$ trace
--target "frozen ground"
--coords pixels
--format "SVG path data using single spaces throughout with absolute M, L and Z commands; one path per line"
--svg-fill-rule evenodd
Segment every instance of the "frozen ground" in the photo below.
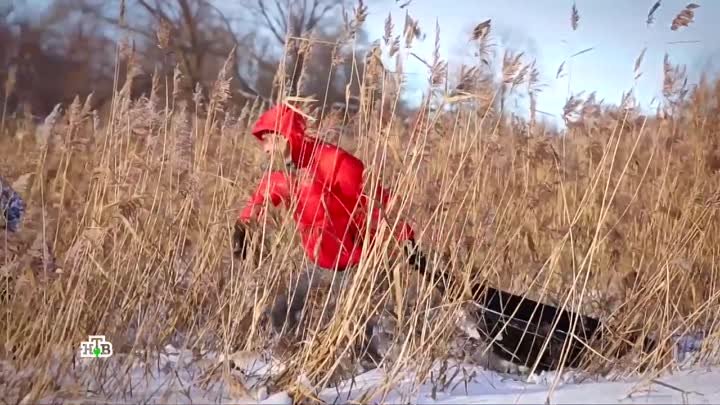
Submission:
M 501 375 L 472 365 L 454 364 L 446 369 L 447 380 L 441 383 L 429 381 L 413 388 L 411 372 L 403 380 L 390 383 L 390 389 L 383 392 L 382 388 L 388 384 L 382 370 L 372 370 L 334 388 L 328 388 L 316 394 L 327 403 L 347 403 L 354 400 L 364 403 L 394 403 L 450 404 L 485 403 L 492 404 L 511 403 L 515 404 L 612 403 L 623 404 L 720 403 L 720 367 L 689 367 L 651 379 L 627 379 L 620 381 L 612 381 L 606 378 L 582 378 L 576 373 L 567 373 L 559 378 L 553 373 L 532 376 L 523 380 L 518 377 Z M 223 373 L 222 358 L 207 354 L 202 360 L 192 360 L 190 352 L 183 353 L 166 346 L 166 354 L 155 354 L 150 367 L 120 355 L 107 359 L 84 359 L 75 369 L 74 376 L 56 380 L 57 394 L 44 398 L 41 403 L 95 403 L 108 401 L 112 403 L 244 403 L 291 404 L 292 400 L 286 392 L 269 393 L 264 376 L 281 371 L 280 367 L 254 353 L 237 353 L 230 357 L 244 372 Z M 24 395 L 11 390 L 21 381 L 34 378 L 30 372 L 12 369 L 6 362 L 0 366 L 0 389 L 5 391 L 2 396 Z M 684 341 L 677 344 L 684 357 L 698 347 L 696 343 Z M 107 380 L 101 388 L 89 375 L 105 374 Z
M 448 389 L 443 392 L 436 392 L 433 400 L 433 388 L 431 384 L 424 384 L 418 393 L 410 396 L 403 394 L 400 389 L 393 392 L 382 402 L 391 403 L 458 404 L 546 404 L 575 404 L 579 403 L 608 404 L 613 403 L 624 404 L 647 403 L 720 403 L 720 369 L 714 369 L 687 371 L 671 376 L 667 376 L 644 384 L 640 381 L 611 382 L 597 379 L 593 381 L 577 382 L 570 378 L 553 388 L 554 375 L 547 375 L 536 378 L 532 382 L 513 380 L 494 373 L 468 367 L 468 371 L 475 372 L 475 376 L 466 385 L 461 378 Z M 381 385 L 382 376 L 374 372 L 363 377 L 357 385 L 374 386 Z M 320 397 L 331 403 L 337 396 L 335 390 L 325 390 Z M 347 402 L 347 393 L 343 392 L 338 402 Z

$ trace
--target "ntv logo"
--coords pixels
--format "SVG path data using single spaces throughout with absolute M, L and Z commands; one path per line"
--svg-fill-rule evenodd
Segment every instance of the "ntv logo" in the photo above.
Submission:
M 112 343 L 106 340 L 104 335 L 91 335 L 87 341 L 81 343 L 80 348 L 80 358 L 107 358 L 112 356 L 113 352 Z

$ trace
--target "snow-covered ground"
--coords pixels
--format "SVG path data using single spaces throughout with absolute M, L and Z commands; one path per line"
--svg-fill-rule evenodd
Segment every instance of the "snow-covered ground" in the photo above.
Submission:
M 415 387 L 412 373 L 408 373 L 402 380 L 389 382 L 383 370 L 377 369 L 360 375 L 333 388 L 327 388 L 316 394 L 318 398 L 330 404 L 357 401 L 365 403 L 465 404 L 469 403 L 512 404 L 614 403 L 621 404 L 676 403 L 681 404 L 720 403 L 720 367 L 689 366 L 654 378 L 614 380 L 584 376 L 568 371 L 561 376 L 549 373 L 524 378 L 498 374 L 473 365 L 457 363 L 447 366 L 444 371 L 445 381 L 428 381 Z M 285 392 L 270 393 L 265 383 L 267 376 L 281 371 L 280 366 L 257 354 L 246 352 L 237 353 L 228 358 L 244 372 L 223 373 L 223 357 L 209 354 L 193 361 L 191 352 L 182 352 L 168 346 L 163 354 L 151 355 L 152 361 L 133 360 L 120 354 L 107 359 L 83 359 L 73 374 L 56 381 L 57 393 L 43 399 L 42 403 L 74 403 L 101 402 L 122 403 L 232 403 L 292 404 L 292 398 Z M 9 390 L 15 380 L 33 378 L 25 371 L 12 369 L 8 363 L 0 363 L 0 390 Z M 693 356 L 692 352 L 699 348 L 694 338 L 678 341 L 678 347 L 686 359 Z M 104 374 L 106 379 L 101 388 L 90 375 Z M 4 396 L 14 393 L 4 392 Z
M 469 403 L 514 404 L 615 403 L 619 404 L 720 403 L 720 368 L 694 369 L 678 372 L 647 381 L 635 380 L 615 382 L 599 379 L 577 382 L 571 377 L 555 386 L 553 373 L 524 381 L 484 370 L 477 367 L 458 365 L 462 372 L 452 381 L 446 382 L 447 388 L 435 388 L 433 383 L 427 382 L 415 390 L 410 382 L 396 382 L 388 392 L 383 393 L 382 389 L 387 383 L 383 371 L 375 370 L 361 375 L 337 388 L 327 388 L 319 393 L 319 398 L 328 403 L 346 403 L 353 401 L 384 403 L 465 404 Z M 145 378 L 139 369 L 133 373 L 134 386 L 132 395 L 124 398 L 118 396 L 103 399 L 119 402 L 194 403 L 233 403 L 292 404 L 290 396 L 284 392 L 269 394 L 263 389 L 251 388 L 248 393 L 218 381 L 205 389 L 198 388 L 198 375 L 193 376 L 192 372 L 168 369 L 153 378 Z M 363 396 L 375 393 L 372 399 Z M 451 374 L 455 371 L 451 368 L 447 371 Z
M 467 367 L 465 372 L 474 373 L 474 377 L 465 383 L 461 377 L 445 391 L 433 393 L 433 385 L 428 383 L 420 387 L 419 392 L 409 395 L 403 393 L 401 387 L 393 391 L 381 402 L 390 403 L 456 404 L 478 403 L 499 404 L 568 404 L 587 403 L 600 404 L 613 403 L 624 404 L 647 403 L 718 403 L 720 399 L 720 368 L 688 371 L 657 379 L 644 383 L 640 380 L 615 382 L 598 379 L 582 382 L 577 382 L 570 378 L 555 387 L 553 381 L 555 376 L 551 374 L 533 378 L 534 381 L 518 381 L 476 368 Z M 371 372 L 357 380 L 354 388 L 359 394 L 363 387 L 381 386 L 383 379 L 379 372 Z M 321 398 L 331 404 L 337 398 L 339 402 L 348 402 L 348 392 L 341 392 L 339 399 L 335 389 L 323 391 Z M 350 400 L 359 396 L 350 395 Z

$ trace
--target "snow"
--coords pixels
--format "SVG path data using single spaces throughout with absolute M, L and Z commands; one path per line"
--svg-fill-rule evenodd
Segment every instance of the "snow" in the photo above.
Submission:
M 385 372 L 379 368 L 359 375 L 352 380 L 313 394 L 328 404 L 357 401 L 363 403 L 477 404 L 529 404 L 612 403 L 619 404 L 720 403 L 720 367 L 698 366 L 697 352 L 705 336 L 688 335 L 676 339 L 677 352 L 687 365 L 681 365 L 655 378 L 625 378 L 614 380 L 608 377 L 589 376 L 575 371 L 567 371 L 560 375 L 553 372 L 524 377 L 493 372 L 468 363 L 454 363 L 436 364 L 432 376 L 418 387 L 414 386 L 415 376 L 409 370 L 401 380 L 389 381 Z M 100 401 L 110 403 L 152 403 L 293 404 L 291 396 L 285 392 L 268 393 L 268 378 L 283 371 L 282 365 L 270 356 L 251 352 L 240 352 L 225 356 L 207 353 L 199 357 L 191 352 L 178 350 L 168 344 L 163 353 L 138 353 L 134 356 L 119 353 L 107 359 L 80 359 L 72 374 L 56 380 L 57 393 L 42 399 L 40 403 L 58 403 L 75 404 Z M 32 372 L 14 370 L 8 362 L 0 362 L 0 392 L 12 395 L 12 381 L 32 379 Z M 93 377 L 104 373 L 106 379 L 102 385 Z M 312 392 L 311 384 L 304 382 L 304 387 Z M 231 361 L 236 368 L 226 367 Z
M 494 373 L 467 367 L 467 371 L 477 373 L 466 385 L 463 381 L 457 381 L 456 386 L 442 392 L 436 392 L 433 400 L 433 387 L 426 383 L 421 387 L 420 392 L 413 395 L 404 395 L 401 390 L 396 389 L 381 402 L 388 403 L 457 404 L 537 404 L 542 403 L 561 404 L 594 403 L 641 404 L 663 403 L 718 403 L 720 399 L 720 389 L 717 385 L 720 380 L 720 368 L 688 371 L 643 383 L 642 380 L 616 382 L 597 380 L 580 383 L 571 380 L 554 387 L 552 378 L 541 378 L 535 382 L 515 380 Z M 357 399 L 358 395 L 350 396 L 345 391 L 339 397 L 334 389 L 327 389 L 321 394 L 321 398 L 331 404 L 337 399 L 341 402 Z M 382 376 L 365 376 L 361 384 L 369 386 L 382 384 Z M 364 387 L 359 387 L 354 390 L 362 391 Z

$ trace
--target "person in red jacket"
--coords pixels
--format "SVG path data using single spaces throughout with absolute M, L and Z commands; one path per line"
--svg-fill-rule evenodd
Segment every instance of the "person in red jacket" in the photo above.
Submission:
M 366 230 L 369 226 L 368 236 L 372 244 L 382 216 L 382 208 L 389 203 L 390 193 L 382 187 L 377 187 L 375 195 L 375 206 L 371 208 L 371 198 L 364 192 L 365 180 L 365 168 L 363 162 L 343 149 L 307 135 L 304 117 L 293 109 L 285 105 L 279 105 L 263 113 L 254 126 L 252 133 L 261 143 L 264 151 L 269 155 L 281 153 L 290 171 L 274 171 L 265 174 L 237 218 L 234 239 L 234 249 L 236 256 L 244 257 L 245 253 L 247 224 L 263 212 L 267 203 L 276 206 L 282 205 L 292 209 L 305 253 L 311 264 L 302 272 L 292 300 L 288 304 L 288 294 L 279 294 L 270 312 L 273 328 L 279 333 L 287 323 L 291 330 L 295 328 L 310 289 L 339 276 L 341 281 L 333 284 L 332 290 L 336 293 L 343 283 L 343 277 L 348 270 L 358 265 L 361 257 Z M 392 232 L 400 243 L 414 243 L 414 230 L 405 221 L 399 221 L 399 226 Z

